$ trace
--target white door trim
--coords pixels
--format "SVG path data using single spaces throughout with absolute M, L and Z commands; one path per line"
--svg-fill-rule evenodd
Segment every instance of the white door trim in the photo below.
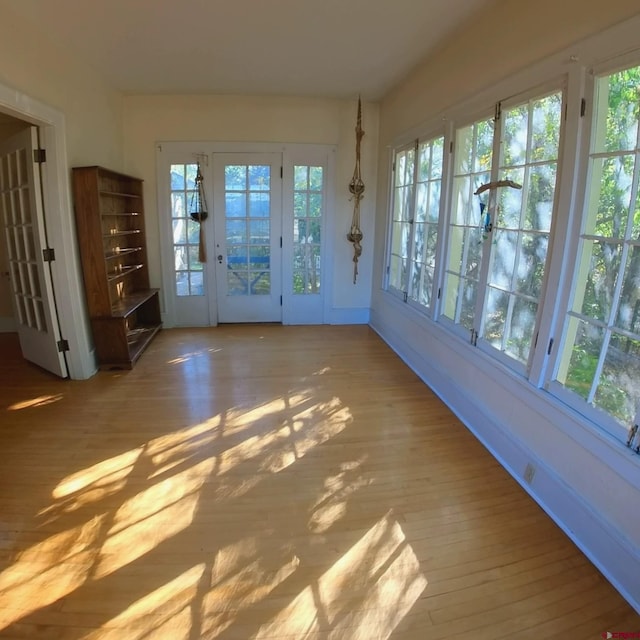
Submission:
M 53 108 L 18 91 L 0 83 L 0 112 L 40 127 L 41 145 L 47 150 L 47 159 L 42 168 L 43 197 L 47 220 L 47 230 L 50 246 L 56 250 L 56 260 L 51 264 L 52 278 L 56 294 L 59 318 L 62 335 L 69 343 L 69 352 L 67 356 L 70 378 L 75 379 L 86 379 L 93 375 L 97 369 L 94 353 L 91 348 L 90 330 L 84 304 L 84 293 L 75 232 L 75 222 L 72 214 L 66 141 L 66 128 L 64 114 Z
M 46 370 L 62 378 L 69 376 L 66 354 L 58 349 L 61 336 L 56 303 L 49 266 L 43 259 L 43 253 L 48 247 L 42 198 L 41 169 L 34 156 L 39 147 L 37 127 L 26 125 L 22 129 L 0 142 L 0 159 L 7 172 L 2 181 L 3 202 L 0 206 L 4 218 L 2 223 L 10 267 L 13 310 L 18 322 L 17 330 L 23 357 Z M 20 198 L 8 197 L 14 189 L 19 189 Z M 31 233 L 25 234 L 27 227 Z M 28 263 L 35 261 L 35 265 Z
M 322 302 L 322 311 L 318 314 L 317 323 L 328 323 L 332 321 L 333 279 L 333 258 L 336 242 L 336 206 L 335 202 L 336 168 L 336 146 L 327 144 L 283 143 L 215 142 L 214 141 L 156 141 L 156 180 L 159 215 L 164 307 L 163 324 L 168 327 L 176 326 L 176 313 L 173 302 L 173 281 L 172 252 L 169 227 L 165 227 L 170 210 L 169 191 L 169 177 L 166 170 L 172 159 L 182 163 L 187 159 L 195 162 L 198 158 L 209 157 L 209 166 L 203 168 L 206 172 L 205 188 L 210 208 L 213 202 L 211 186 L 212 178 L 213 153 L 282 153 L 283 167 L 292 166 L 294 162 L 311 164 L 314 158 L 322 157 L 327 169 L 326 204 L 323 254 L 324 272 Z M 214 327 L 217 317 L 217 300 L 210 294 L 210 325 Z M 208 270 L 215 256 L 212 232 L 208 232 Z M 283 255 L 283 269 L 285 269 L 284 261 L 289 254 L 285 251 Z M 283 199 L 283 216 L 287 206 Z M 283 243 L 285 233 L 283 228 Z

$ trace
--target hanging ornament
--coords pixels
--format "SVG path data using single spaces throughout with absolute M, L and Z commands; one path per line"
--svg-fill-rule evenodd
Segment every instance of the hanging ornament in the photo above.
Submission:
M 364 134 L 362 127 L 361 101 L 359 96 L 358 103 L 358 107 L 356 131 L 356 162 L 353 176 L 349 184 L 349 191 L 352 195 L 352 199 L 354 202 L 354 208 L 351 226 L 346 238 L 353 244 L 354 252 L 353 260 L 354 264 L 353 284 L 356 284 L 358 272 L 358 261 L 362 253 L 362 244 L 363 234 L 360 228 L 360 200 L 363 198 L 365 187 L 361 177 L 360 162 L 360 153 L 361 141 Z
M 199 223 L 199 260 L 202 264 L 206 262 L 206 251 L 204 227 L 203 223 L 207 219 L 208 215 L 207 207 L 203 183 L 203 177 L 200 168 L 200 163 L 198 160 L 197 167 L 197 171 L 195 181 L 195 189 L 192 195 L 189 208 L 189 212 L 192 219 Z

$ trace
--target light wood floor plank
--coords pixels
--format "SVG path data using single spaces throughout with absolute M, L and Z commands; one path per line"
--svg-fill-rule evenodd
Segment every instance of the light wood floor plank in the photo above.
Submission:
M 14 335 L 0 334 L 0 441 L 4 459 L 0 469 L 0 639 L 59 640 L 373 640 L 599 638 L 604 631 L 640 631 L 640 618 L 566 537 L 440 401 L 367 327 L 286 327 L 257 325 L 163 331 L 132 371 L 101 372 L 89 381 L 59 381 L 23 361 Z

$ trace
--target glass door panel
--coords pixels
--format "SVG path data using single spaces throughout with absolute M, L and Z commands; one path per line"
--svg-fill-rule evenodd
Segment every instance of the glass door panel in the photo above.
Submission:
M 281 320 L 281 241 L 280 237 L 281 219 L 281 162 L 279 154 L 234 154 L 214 153 L 214 214 L 216 229 L 216 245 L 215 249 L 218 315 L 219 322 L 272 322 Z

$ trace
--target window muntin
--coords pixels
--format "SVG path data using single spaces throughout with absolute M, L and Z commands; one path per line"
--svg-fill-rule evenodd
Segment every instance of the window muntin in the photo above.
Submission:
M 294 257 L 293 272 L 293 295 L 311 295 L 320 293 L 321 281 L 321 237 L 324 206 L 324 170 L 323 166 L 299 165 L 294 165 L 294 209 L 293 232 Z
M 408 297 L 420 305 L 429 308 L 432 302 L 436 264 L 436 254 L 438 242 L 438 228 L 439 224 L 443 160 L 444 137 L 439 138 L 418 144 L 418 160 L 416 170 L 416 197 L 413 227 L 413 244 L 411 256 L 411 272 L 408 290 Z
M 457 129 L 453 167 L 451 213 L 448 225 L 448 251 L 445 273 L 442 315 L 455 325 L 471 332 L 472 342 L 499 354 L 505 363 L 524 373 L 531 361 L 538 322 L 555 201 L 563 94 L 558 91 L 502 108 L 498 118 L 483 119 Z M 496 180 L 510 180 L 520 185 L 521 189 L 502 187 L 476 194 L 479 187 Z
M 170 168 L 170 176 L 172 231 L 172 248 L 174 260 L 175 294 L 180 297 L 193 296 L 204 296 L 204 279 L 203 266 L 199 259 L 199 223 L 191 219 L 189 212 L 190 203 L 196 192 L 196 183 L 197 163 L 188 164 L 172 164 Z
M 493 119 L 486 119 L 458 129 L 455 138 L 455 152 L 453 176 L 453 193 L 449 223 L 449 249 L 445 275 L 443 315 L 458 325 L 470 330 L 474 328 L 483 248 L 483 233 L 480 225 L 482 217 L 480 202 L 474 193 L 481 185 L 490 182 L 493 153 L 494 129 Z
M 482 336 L 494 348 L 526 366 L 530 357 L 532 341 L 536 332 L 537 316 L 541 298 L 554 205 L 559 151 L 562 104 L 562 94 L 558 92 L 502 111 L 501 120 L 501 136 L 499 180 L 509 179 L 521 185 L 523 189 L 501 188 L 497 195 L 497 214 L 493 221 L 492 240 L 482 320 Z
M 405 148 L 396 152 L 394 166 L 393 209 L 391 225 L 391 242 L 389 272 L 389 288 L 403 294 L 405 299 L 427 309 L 431 308 L 435 279 L 444 155 L 444 136 L 417 142 L 412 148 Z
M 638 89 L 640 85 L 640 67 L 634 67 L 596 78 L 595 85 L 592 133 L 589 157 L 585 203 L 572 296 L 565 324 L 562 343 L 553 379 L 583 405 L 592 405 L 613 417 L 616 422 L 628 428 L 637 417 L 640 404 L 640 200 L 638 187 L 640 168 L 640 150 L 639 135 L 640 103 Z
M 267 165 L 226 164 L 224 169 L 225 223 L 227 262 L 227 296 L 244 296 L 271 295 L 271 249 L 270 245 L 271 229 L 271 167 Z
M 413 217 L 415 174 L 415 147 L 397 152 L 395 158 L 393 202 L 391 237 L 391 248 L 389 278 L 389 286 L 403 292 L 406 291 L 409 271 L 409 259 L 411 252 L 411 221 Z

